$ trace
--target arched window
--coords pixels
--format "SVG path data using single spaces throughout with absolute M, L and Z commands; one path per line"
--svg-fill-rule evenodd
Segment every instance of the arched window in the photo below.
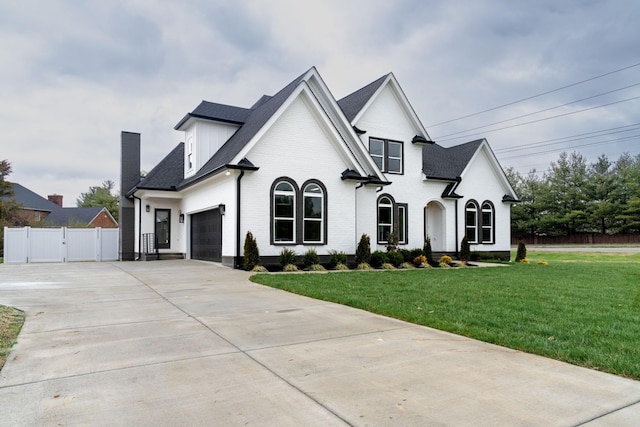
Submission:
M 474 201 L 469 201 L 465 207 L 465 226 L 466 236 L 469 243 L 478 243 L 478 204 Z
M 482 209 L 481 224 L 481 237 L 482 243 L 494 243 L 494 208 L 492 203 L 488 201 L 484 201 L 481 208 Z
M 273 227 L 272 231 L 273 235 L 273 241 L 279 243 L 293 243 L 296 239 L 296 190 L 293 184 L 287 180 L 276 181 L 272 189 L 272 209 Z
M 393 222 L 394 218 L 393 211 L 394 204 L 392 199 L 388 196 L 383 196 L 378 199 L 377 212 L 377 218 L 378 226 L 377 239 L 378 243 L 386 243 L 393 230 Z
M 312 182 L 305 185 L 303 189 L 303 243 L 320 243 L 324 241 L 324 236 L 325 202 L 324 191 L 318 183 Z

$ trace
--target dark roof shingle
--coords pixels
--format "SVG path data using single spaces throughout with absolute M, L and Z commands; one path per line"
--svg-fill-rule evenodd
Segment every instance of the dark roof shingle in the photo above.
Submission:
M 484 139 L 480 139 L 452 147 L 445 148 L 437 144 L 430 144 L 423 147 L 423 174 L 428 178 L 436 179 L 453 180 L 458 179 L 479 147 L 483 143 Z
M 390 74 L 386 74 L 368 85 L 346 96 L 338 101 L 337 102 L 350 124 L 356 116 L 362 109 L 388 76 Z

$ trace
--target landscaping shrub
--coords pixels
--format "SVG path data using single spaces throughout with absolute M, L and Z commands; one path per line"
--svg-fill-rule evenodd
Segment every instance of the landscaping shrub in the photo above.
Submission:
M 461 261 L 464 263 L 468 262 L 471 254 L 470 247 L 467 236 L 465 235 L 461 241 L 460 252 L 459 256 Z
M 356 266 L 357 270 L 372 270 L 372 267 L 367 263 L 361 263 Z
M 387 243 L 386 248 L 387 252 L 393 252 L 397 251 L 398 247 L 399 240 L 398 239 L 398 235 L 396 230 L 394 230 L 389 236 L 387 240 Z
M 369 264 L 371 259 L 370 240 L 369 236 L 367 234 L 363 234 L 359 242 L 356 252 L 355 257 L 355 261 L 356 265 L 361 265 L 359 264 L 365 263 Z
M 396 268 L 393 264 L 389 263 L 384 263 L 381 268 L 385 270 L 395 270 Z
M 310 247 L 303 255 L 302 260 L 303 264 L 305 267 L 309 267 L 315 264 L 320 264 L 320 260 L 318 255 L 315 249 L 311 248 Z
M 349 267 L 344 263 L 339 263 L 335 265 L 334 269 L 340 271 L 348 271 L 349 269 Z
M 422 264 L 428 264 L 427 261 L 426 256 L 424 255 L 417 255 L 412 261 L 412 263 L 416 266 L 422 266 Z
M 285 266 L 290 265 L 295 265 L 297 262 L 297 255 L 294 251 L 287 248 L 283 248 L 279 256 L 279 262 L 280 266 L 284 269 Z
M 426 237 L 423 249 L 428 263 L 433 264 L 434 262 L 432 250 L 430 237 Z
M 245 238 L 244 247 L 244 254 L 243 263 L 244 269 L 250 271 L 254 269 L 254 267 L 259 266 L 259 251 L 256 240 L 250 231 L 248 231 Z
M 401 269 L 414 269 L 415 267 L 414 265 L 408 262 L 404 262 L 399 265 L 400 270 Z
M 441 266 L 443 264 L 450 265 L 451 265 L 453 261 L 451 257 L 447 255 L 444 255 L 439 258 L 438 262 Z
M 336 267 L 340 264 L 342 264 L 346 266 L 347 262 L 347 256 L 344 252 L 340 251 L 331 250 L 330 252 L 329 250 L 329 266 L 332 268 L 337 269 Z
M 404 259 L 407 262 L 413 262 L 414 259 L 419 256 L 425 256 L 425 253 L 423 248 L 413 248 L 409 253 L 409 257 Z M 425 259 L 426 261 L 426 256 Z
M 287 264 L 283 267 L 283 271 L 288 272 L 294 272 L 299 271 L 298 267 L 294 264 Z
M 400 249 L 397 251 L 401 254 L 402 254 L 404 261 L 409 262 L 413 261 L 411 260 L 416 256 L 412 256 L 413 249 L 412 251 L 405 249 Z
M 393 264 L 396 268 L 397 267 L 404 262 L 404 258 L 402 254 L 397 251 L 392 251 L 394 252 L 389 252 L 387 255 L 389 262 Z
M 527 252 L 525 242 L 521 239 L 518 244 L 517 252 L 515 261 L 517 262 L 521 262 L 526 259 Z
M 317 263 L 309 266 L 309 270 L 312 271 L 326 271 L 326 270 L 321 264 Z
M 375 268 L 381 268 L 384 263 L 389 263 L 389 258 L 387 253 L 380 251 L 376 251 L 371 254 L 370 259 L 370 265 Z

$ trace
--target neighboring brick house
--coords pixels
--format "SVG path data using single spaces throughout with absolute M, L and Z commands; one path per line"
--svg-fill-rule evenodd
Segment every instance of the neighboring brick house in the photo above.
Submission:
M 51 195 L 46 199 L 23 186 L 17 183 L 13 183 L 13 190 L 14 194 L 13 198 L 21 207 L 18 212 L 22 222 L 34 226 L 71 226 L 86 227 L 117 228 L 118 224 L 105 207 L 63 207 L 63 196 L 59 195 Z
M 473 251 L 492 252 L 508 260 L 510 252 L 510 206 L 518 199 L 485 138 L 448 148 L 433 143 L 393 74 L 387 74 L 339 101 L 335 99 L 314 67 L 310 69 L 272 96 L 262 96 L 250 109 L 203 101 L 174 126 L 186 138 L 140 180 L 140 134 L 123 131 L 120 210 L 121 260 L 135 259 L 143 249 L 144 240 L 152 235 L 160 252 L 183 253 L 187 258 L 217 261 L 237 268 L 242 262 L 244 237 L 249 230 L 256 237 L 263 265 L 276 263 L 284 246 L 301 254 L 313 247 L 324 260 L 333 249 L 353 256 L 362 234 L 370 235 L 372 250 L 384 250 L 390 233 L 396 233 L 401 249 L 421 248 L 427 236 L 431 239 L 434 253 L 457 255 L 462 237 L 467 235 Z

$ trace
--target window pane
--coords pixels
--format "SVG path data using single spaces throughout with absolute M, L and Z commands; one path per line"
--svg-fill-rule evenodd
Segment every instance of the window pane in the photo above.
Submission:
M 475 243 L 477 240 L 476 232 L 476 228 L 474 227 L 467 227 L 466 230 L 466 234 L 467 238 L 470 243 Z
M 398 208 L 398 239 L 399 243 L 406 243 L 406 211 L 404 207 L 405 206 L 402 206 Z
M 380 156 L 372 156 L 373 159 L 377 166 L 380 170 L 383 170 L 383 158 Z
M 285 195 L 281 195 L 275 194 L 275 211 L 274 213 L 276 217 L 293 218 L 294 214 L 293 200 L 293 196 Z
M 285 182 L 281 182 L 276 186 L 275 190 L 278 191 L 289 192 L 293 192 L 293 188 L 290 183 Z
M 321 227 L 322 223 L 321 221 L 305 220 L 304 223 L 304 242 L 321 242 Z
M 384 154 L 384 142 L 381 140 L 374 139 L 370 139 L 369 150 L 370 154 L 372 155 L 383 156 Z
M 383 241 L 387 241 L 391 233 L 391 225 L 384 225 L 380 224 L 378 227 L 378 241 L 382 242 Z
M 308 197 L 308 196 L 304 198 L 304 218 L 322 218 L 322 197 Z
M 294 224 L 293 220 L 282 220 L 276 219 L 274 225 L 274 241 L 293 241 L 294 232 L 293 228 L 293 224 Z
M 391 172 L 402 172 L 401 167 L 401 161 L 402 160 L 398 159 L 389 158 L 388 161 L 388 171 Z
M 491 225 L 492 223 L 492 213 L 483 211 L 482 216 L 482 222 L 483 226 L 486 225 Z
M 466 222 L 467 226 L 475 226 L 477 218 L 476 213 L 475 211 L 467 211 L 466 214 Z
M 392 222 L 392 211 L 391 207 L 380 206 L 379 211 L 379 223 L 384 224 L 389 224 L 389 226 Z
M 314 184 L 310 184 L 306 186 L 304 192 L 307 193 L 322 193 L 321 189 L 318 185 Z
M 388 145 L 388 152 L 389 150 L 388 156 L 391 158 L 401 158 L 402 154 L 402 145 L 401 143 L 393 142 L 389 142 Z
M 484 228 L 483 226 L 482 231 L 482 241 L 485 242 L 491 243 L 493 239 L 492 238 L 492 229 L 490 228 Z

